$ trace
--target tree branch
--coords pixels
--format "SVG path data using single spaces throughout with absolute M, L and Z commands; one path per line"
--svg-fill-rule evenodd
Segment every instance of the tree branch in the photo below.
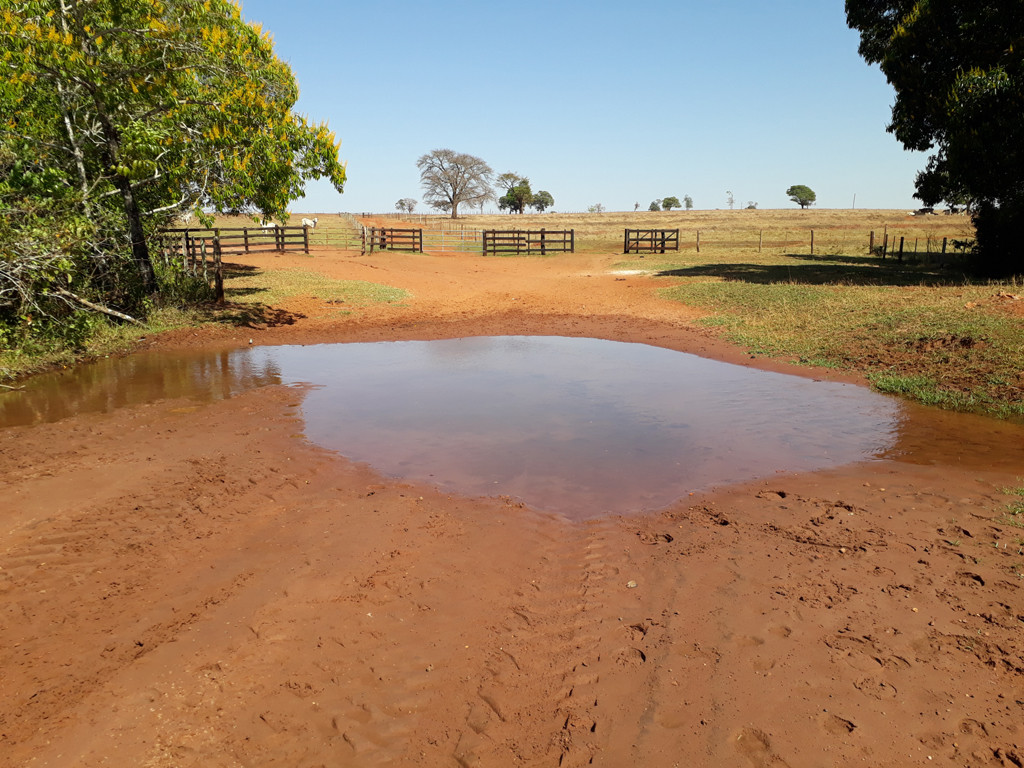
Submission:
M 55 293 L 63 297 L 72 299 L 89 308 L 108 315 L 140 326 L 144 325 L 142 322 L 126 314 L 108 308 L 85 299 L 62 288 L 57 288 Z

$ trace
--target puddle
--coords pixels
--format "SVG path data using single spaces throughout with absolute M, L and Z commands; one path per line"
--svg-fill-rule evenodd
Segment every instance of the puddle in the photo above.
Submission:
M 1019 459 L 1024 428 L 992 420 L 915 408 L 857 386 L 822 382 L 731 365 L 656 347 L 592 339 L 552 337 L 478 337 L 448 340 L 248 348 L 225 353 L 142 354 L 31 380 L 25 391 L 0 395 L 0 426 L 56 420 L 76 412 L 101 411 L 168 398 L 189 397 L 201 402 L 272 384 L 310 383 L 302 404 L 307 439 L 388 475 L 430 483 L 459 494 L 513 496 L 535 507 L 578 519 L 661 508 L 695 491 L 784 472 L 809 471 L 882 457 L 929 463 L 938 460 L 976 461 L 980 467 Z

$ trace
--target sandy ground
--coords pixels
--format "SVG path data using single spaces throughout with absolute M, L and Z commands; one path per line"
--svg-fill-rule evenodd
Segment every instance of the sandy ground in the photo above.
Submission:
M 922 461 L 874 462 L 801 476 L 782 475 L 685 499 L 657 513 L 572 524 L 506 499 L 462 498 L 376 474 L 306 442 L 301 432 L 302 387 L 271 387 L 208 405 L 171 401 L 0 431 L 0 766 L 1024 766 L 1024 530 L 997 523 L 1024 468 L 1010 445 L 974 461 L 958 455 L 955 438 Z M 250 259 L 263 269 L 296 267 L 408 288 L 413 295 L 401 305 L 342 312 L 316 301 L 295 302 L 274 324 L 173 334 L 149 343 L 167 347 L 429 338 L 501 333 L 579 335 L 649 343 L 757 366 L 791 371 L 785 361 L 754 360 L 693 327 L 694 313 L 652 295 L 658 281 L 609 272 L 610 257 L 580 254 L 544 260 L 325 253 Z

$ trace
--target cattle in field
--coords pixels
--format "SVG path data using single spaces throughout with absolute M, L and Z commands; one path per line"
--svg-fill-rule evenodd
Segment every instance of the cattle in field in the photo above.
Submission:
M 309 219 L 304 217 L 301 221 L 303 227 L 315 228 L 318 222 L 318 218 Z

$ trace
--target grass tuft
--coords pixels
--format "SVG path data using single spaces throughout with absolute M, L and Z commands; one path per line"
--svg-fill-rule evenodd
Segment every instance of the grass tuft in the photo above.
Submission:
M 408 298 L 408 292 L 394 287 L 363 281 L 333 279 L 317 273 L 294 270 L 268 271 L 251 270 L 230 274 L 226 281 L 225 295 L 230 301 L 238 303 L 256 302 L 268 305 L 276 305 L 296 297 L 311 297 L 330 303 L 352 307 L 361 307 L 379 303 L 393 304 Z

